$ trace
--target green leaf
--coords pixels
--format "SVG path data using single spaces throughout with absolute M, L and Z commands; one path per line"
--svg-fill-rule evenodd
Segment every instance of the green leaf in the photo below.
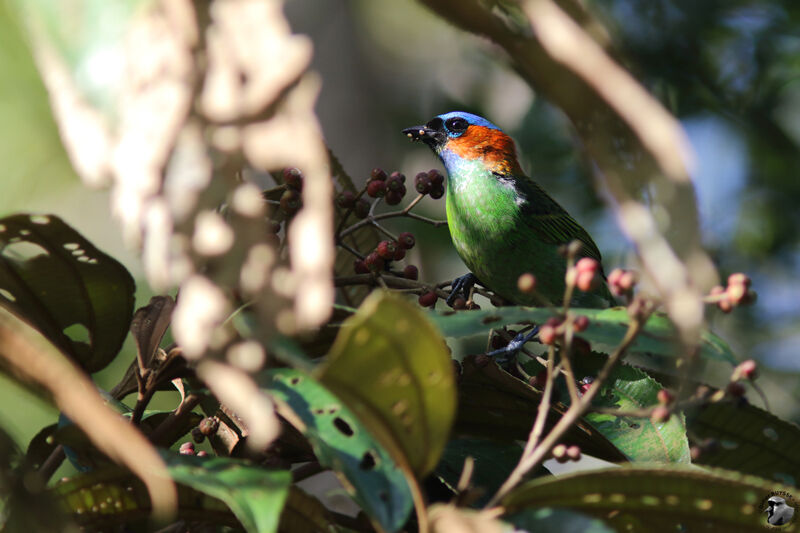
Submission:
M 204 458 L 170 453 L 161 454 L 167 463 L 169 473 L 175 481 L 224 502 L 236 516 L 249 533 L 268 533 L 276 531 L 292 480 L 291 473 L 287 471 L 269 470 L 245 462 L 241 460 L 219 457 Z
M 474 357 L 466 357 L 462 363 L 462 372 L 458 387 L 459 407 L 456 428 L 457 433 L 486 438 L 527 440 L 535 419 L 542 394 L 528 384 L 502 370 L 493 360 L 484 366 L 477 365 Z M 627 457 L 585 420 L 581 419 L 564 435 L 563 443 L 579 445 L 584 453 L 612 462 L 626 461 Z M 552 405 L 545 424 L 545 430 L 549 431 L 560 419 L 568 408 L 563 403 L 557 402 Z
M 557 477 L 540 478 L 519 487 L 501 502 L 507 513 L 513 515 L 527 509 L 546 507 L 569 509 L 601 518 L 618 531 L 646 531 L 656 533 L 682 531 L 723 531 L 727 533 L 760 531 L 765 525 L 764 502 L 771 492 L 780 490 L 791 491 L 791 487 L 782 486 L 763 479 L 719 469 L 708 471 L 676 465 L 660 468 L 624 467 L 569 474 Z
M 508 325 L 529 323 L 542 324 L 549 318 L 555 316 L 554 312 L 546 308 L 504 307 L 499 309 L 440 313 L 429 311 L 429 315 L 445 337 L 463 337 L 485 332 Z M 571 309 L 572 314 L 588 316 L 590 323 L 588 329 L 579 335 L 591 343 L 593 349 L 605 353 L 610 353 L 623 339 L 628 328 L 629 318 L 626 309 L 621 307 L 606 309 Z M 643 330 L 629 349 L 629 353 L 637 352 L 672 357 L 680 355 L 677 332 L 665 314 L 657 313 L 650 317 Z M 736 360 L 728 345 L 721 339 L 709 331 L 704 331 L 701 337 L 700 354 L 704 358 L 736 364 Z
M 448 437 L 456 412 L 456 393 L 452 362 L 443 338 L 418 307 L 397 295 L 382 291 L 375 291 L 368 297 L 355 315 L 345 321 L 326 361 L 318 368 L 318 379 L 350 406 L 373 433 L 393 452 L 396 445 L 413 471 L 421 476 L 431 471 L 438 462 Z
M 538 508 L 524 510 L 513 515 L 501 517 L 503 521 L 512 524 L 518 529 L 539 533 L 615 533 L 615 530 L 610 528 L 601 520 L 573 511 L 555 508 Z
M 661 423 L 654 423 L 647 417 L 636 418 L 589 412 L 583 417 L 632 460 L 642 462 L 667 462 L 690 463 L 690 453 L 683 414 L 674 414 L 668 421 Z M 627 365 L 619 365 L 613 371 L 591 404 L 596 407 L 632 410 L 649 407 L 658 403 L 657 394 L 663 387 L 641 370 Z M 587 356 L 576 362 L 576 372 L 580 375 L 596 375 L 597 369 L 587 370 Z M 562 401 L 569 402 L 567 391 L 563 390 Z
M 307 374 L 292 369 L 277 369 L 269 372 L 270 381 L 268 385 L 269 393 L 277 400 L 286 404 L 290 412 L 279 406 L 280 413 L 307 436 L 320 463 L 332 469 L 344 478 L 345 486 L 368 515 L 389 531 L 396 531 L 404 524 L 413 505 L 411 493 L 404 474 L 384 447 L 374 438 L 352 410 L 336 396 Z
M 19 214 L 0 219 L 0 303 L 36 328 L 55 345 L 89 373 L 97 372 L 107 366 L 119 351 L 126 336 L 133 312 L 135 287 L 133 279 L 123 265 L 100 251 L 73 229 L 56 216 Z
M 774 480 L 785 484 L 797 486 L 800 479 L 800 459 L 796 449 L 800 441 L 800 429 L 797 425 L 784 421 L 757 407 L 743 402 L 724 401 L 705 405 L 686 411 L 686 419 L 690 433 L 702 446 L 703 451 L 696 463 L 722 467 Z M 712 439 L 713 443 L 709 445 L 706 439 Z
M 475 502 L 474 506 L 483 507 L 502 484 L 517 464 L 522 453 L 522 449 L 517 442 L 504 442 L 485 439 L 465 438 L 456 438 L 449 441 L 435 472 L 451 489 L 455 490 L 467 457 L 472 457 L 474 461 L 474 469 L 470 482 L 471 486 L 480 490 L 482 494 Z M 543 466 L 537 474 L 544 475 L 549 473 Z

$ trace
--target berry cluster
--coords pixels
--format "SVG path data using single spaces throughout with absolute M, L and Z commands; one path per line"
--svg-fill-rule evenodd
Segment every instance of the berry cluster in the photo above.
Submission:
M 756 292 L 751 289 L 751 281 L 749 277 L 743 273 L 733 273 L 728 278 L 728 283 L 727 287 L 717 286 L 710 291 L 709 300 L 715 303 L 719 309 L 728 314 L 735 307 L 742 305 L 747 305 L 755 302 L 757 296 Z
M 562 339 L 566 332 L 567 322 L 563 317 L 551 317 L 540 327 L 539 334 L 539 340 L 542 344 L 551 345 Z M 589 325 L 588 317 L 582 315 L 578 315 L 571 319 L 573 331 L 578 332 L 585 331 Z
M 181 444 L 179 450 L 179 454 L 184 455 L 193 455 L 199 457 L 205 457 L 209 455 L 206 451 L 202 450 L 198 451 L 195 451 L 195 447 L 193 442 L 189 441 Z
M 444 194 L 444 177 L 437 169 L 433 169 L 427 172 L 421 172 L 416 175 L 414 181 L 417 192 L 424 195 L 428 194 L 432 199 L 440 199 Z
M 584 257 L 576 262 L 574 269 L 569 269 L 567 273 L 567 284 L 574 278 L 574 283 L 577 288 L 584 292 L 588 292 L 596 288 L 599 282 L 598 275 L 600 268 L 599 262 L 592 258 Z
M 633 294 L 633 289 L 637 282 L 637 277 L 634 271 L 616 268 L 609 274 L 608 279 L 609 288 L 613 295 L 630 299 Z
M 286 189 L 280 197 L 280 208 L 286 216 L 290 217 L 295 215 L 302 207 L 302 199 L 301 192 L 303 188 L 304 177 L 301 171 L 296 168 L 287 168 L 283 170 L 282 175 Z
M 354 271 L 358 274 L 381 272 L 385 269 L 388 269 L 392 261 L 397 261 L 401 260 L 405 257 L 406 251 L 414 247 L 415 243 L 415 237 L 409 232 L 403 232 L 398 236 L 397 240 L 386 240 L 379 242 L 375 249 L 362 260 L 357 258 L 354 262 Z M 414 280 L 418 279 L 418 268 L 413 265 L 407 265 L 403 271 L 403 277 Z
M 406 177 L 401 173 L 396 171 L 387 176 L 387 174 L 383 169 L 375 168 L 371 172 L 366 191 L 367 195 L 372 198 L 383 198 L 387 205 L 396 205 L 401 202 L 407 191 L 405 185 Z
M 551 452 L 551 456 L 559 463 L 565 463 L 569 461 L 578 461 L 581 457 L 581 450 L 579 446 L 573 445 L 568 446 L 564 444 L 559 444 L 554 446 Z

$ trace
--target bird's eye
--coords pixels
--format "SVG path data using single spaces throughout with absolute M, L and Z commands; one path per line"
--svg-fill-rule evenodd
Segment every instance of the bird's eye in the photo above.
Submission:
M 470 124 L 464 119 L 459 117 L 455 117 L 447 120 L 445 124 L 448 130 L 453 133 L 463 133 L 467 128 Z

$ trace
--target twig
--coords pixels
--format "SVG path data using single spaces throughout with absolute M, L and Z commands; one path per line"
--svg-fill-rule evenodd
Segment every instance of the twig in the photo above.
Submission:
M 293 482 L 296 483 L 314 476 L 326 470 L 318 461 L 311 461 L 298 467 L 291 472 Z
M 149 436 L 149 440 L 156 445 L 163 445 L 167 443 L 161 441 L 172 429 L 183 422 L 200 402 L 202 396 L 195 394 L 189 394 L 181 403 L 176 410 L 171 413 L 162 421 Z
M 613 369 L 640 332 L 650 313 L 644 313 L 632 319 L 625 336 L 622 341 L 610 356 L 599 372 L 595 380 L 579 401 L 570 405 L 567 411 L 540 444 L 534 447 L 526 445 L 530 452 L 522 456 L 518 464 L 497 492 L 488 503 L 486 507 L 493 507 L 516 486 L 525 474 L 542 461 L 552 448 L 589 407 L 593 399 L 597 394 L 602 384 L 608 377 Z

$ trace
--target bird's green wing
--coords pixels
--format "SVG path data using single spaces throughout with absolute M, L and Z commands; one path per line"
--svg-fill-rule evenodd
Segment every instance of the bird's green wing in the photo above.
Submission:
M 523 176 L 513 178 L 514 184 L 519 195 L 524 201 L 521 206 L 521 220 L 538 240 L 555 245 L 567 244 L 577 239 L 583 244 L 580 255 L 601 261 L 601 254 L 594 241 L 585 229 L 567 213 L 567 211 L 542 189 L 539 185 L 529 178 Z

